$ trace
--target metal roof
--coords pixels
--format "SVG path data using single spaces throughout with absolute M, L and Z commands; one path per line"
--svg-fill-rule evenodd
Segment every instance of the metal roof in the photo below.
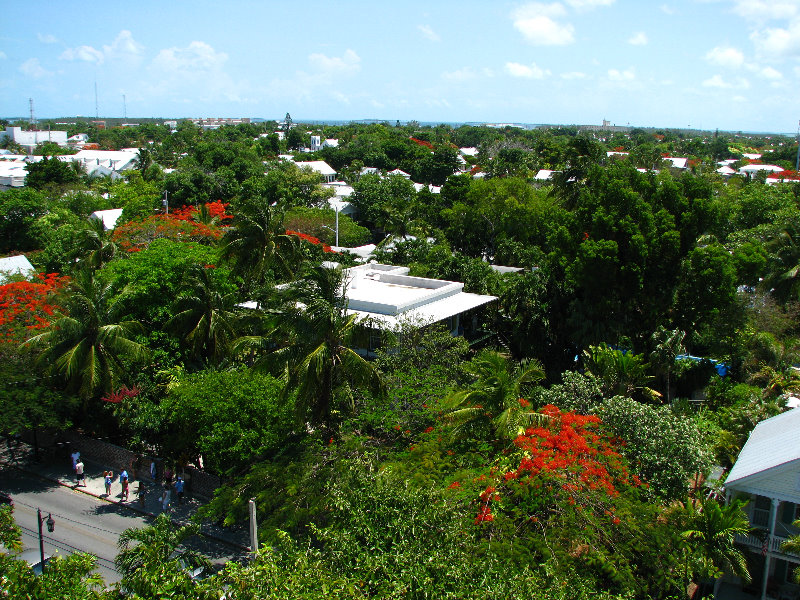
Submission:
M 792 409 L 781 414 L 758 423 L 742 449 L 725 483 L 726 487 L 750 477 L 768 470 L 785 464 L 800 459 L 800 410 Z

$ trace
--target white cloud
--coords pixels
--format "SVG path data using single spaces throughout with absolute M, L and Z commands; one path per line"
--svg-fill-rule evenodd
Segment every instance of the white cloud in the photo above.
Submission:
M 709 51 L 704 58 L 711 64 L 731 68 L 738 68 L 742 66 L 744 62 L 744 56 L 742 52 L 735 48 L 718 46 Z
M 595 8 L 601 6 L 609 6 L 613 4 L 616 0 L 565 0 L 568 5 L 577 10 L 586 10 Z
M 48 71 L 42 67 L 38 58 L 31 58 L 23 62 L 19 67 L 19 71 L 31 78 L 38 79 L 43 77 L 52 75 L 52 72 Z
M 726 81 L 721 75 L 717 74 L 702 82 L 703 87 L 722 89 L 748 89 L 750 86 L 749 82 L 745 79 L 740 77 L 732 81 Z
M 50 34 L 45 34 L 37 33 L 37 37 L 40 42 L 46 44 L 53 44 L 58 42 L 58 39 L 54 35 Z
M 329 57 L 320 53 L 316 53 L 309 55 L 308 60 L 315 69 L 323 74 L 333 76 L 348 75 L 352 75 L 358 72 L 361 68 L 360 64 L 361 60 L 357 53 L 349 49 L 340 57 Z
M 442 40 L 439 35 L 435 32 L 433 30 L 429 25 L 418 25 L 417 28 L 423 35 L 427 39 L 434 42 L 438 42 Z
M 734 12 L 749 21 L 763 22 L 769 20 L 783 20 L 790 19 L 796 16 L 800 13 L 800 6 L 796 1 L 788 0 L 735 0 Z
M 144 47 L 133 39 L 131 32 L 127 30 L 121 30 L 111 45 L 103 45 L 103 51 L 106 59 L 111 60 L 120 59 L 127 60 L 140 58 L 143 52 Z
M 629 69 L 622 71 L 616 69 L 612 69 L 608 70 L 608 77 L 610 81 L 631 81 L 635 79 L 635 72 L 633 68 L 629 68 Z
M 588 76 L 582 72 L 572 71 L 574 72 L 567 72 L 560 75 L 561 78 L 567 80 L 577 80 L 584 79 Z
M 566 16 L 566 9 L 559 3 L 544 4 L 535 2 L 520 7 L 512 13 L 513 24 L 514 28 L 521 32 L 527 41 L 535 45 L 565 45 L 574 42 L 574 27 L 568 23 L 561 23 L 556 20 Z
M 446 80 L 458 82 L 472 80 L 476 78 L 477 74 L 475 70 L 470 67 L 465 67 L 454 71 L 446 72 L 442 74 L 442 78 Z
M 483 74 L 483 75 L 487 77 L 494 77 L 495 75 L 494 71 L 491 68 L 485 67 L 481 70 Z
M 750 37 L 754 44 L 757 52 L 760 56 L 775 57 L 779 58 L 783 57 L 800 55 L 800 18 L 789 23 L 788 28 L 770 28 L 754 31 Z
M 133 39 L 131 32 L 127 30 L 122 30 L 110 45 L 102 45 L 102 51 L 88 45 L 83 45 L 73 48 L 66 48 L 59 57 L 62 60 L 72 61 L 77 60 L 102 64 L 107 61 L 138 61 L 143 53 L 144 47 Z
M 761 69 L 760 74 L 764 78 L 772 80 L 778 80 L 783 78 L 783 74 L 772 67 L 768 66 Z
M 72 61 L 77 60 L 88 62 L 93 62 L 98 64 L 102 64 L 104 60 L 103 53 L 100 51 L 90 46 L 84 45 L 74 48 L 68 48 L 62 52 L 59 58 L 62 60 Z
M 632 45 L 646 45 L 648 42 L 648 38 L 644 32 L 636 32 L 630 39 L 629 37 L 628 43 Z
M 666 4 L 661 4 L 660 8 L 662 12 L 668 15 L 673 15 L 676 13 L 675 12 L 674 8 Z
M 193 73 L 219 70 L 228 59 L 228 54 L 221 52 L 217 52 L 207 43 L 200 41 L 192 41 L 186 48 L 168 48 L 160 51 L 153 61 L 155 67 L 169 73 Z
M 507 62 L 505 65 L 505 69 L 508 74 L 514 77 L 533 79 L 542 79 L 550 75 L 550 71 L 539 67 L 534 63 L 527 65 L 514 62 Z

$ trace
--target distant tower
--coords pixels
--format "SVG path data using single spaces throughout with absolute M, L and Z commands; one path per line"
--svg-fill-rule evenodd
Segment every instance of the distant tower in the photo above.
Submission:
M 34 111 L 34 102 L 32 96 L 30 99 L 29 97 L 30 117 L 30 125 L 35 125 L 36 121 Z
M 123 121 L 127 123 L 127 116 L 126 99 L 126 95 L 124 94 L 122 95 L 123 101 Z
M 94 84 L 95 98 L 95 103 L 96 119 L 100 120 L 99 119 L 99 109 L 98 100 L 97 85 L 96 80 Z

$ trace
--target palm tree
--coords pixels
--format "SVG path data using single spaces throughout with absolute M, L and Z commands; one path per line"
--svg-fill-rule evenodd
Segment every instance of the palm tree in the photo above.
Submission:
M 36 362 L 65 379 L 69 388 L 77 391 L 84 401 L 112 391 L 117 384 L 124 371 L 123 358 L 137 361 L 145 358 L 148 354 L 147 348 L 133 340 L 134 335 L 142 332 L 142 326 L 137 321 L 121 321 L 121 297 L 115 297 L 112 285 L 94 278 L 91 271 L 80 271 L 67 289 L 63 306 L 67 312 L 50 325 L 48 330 L 27 340 L 24 345 L 45 347 Z
M 187 273 L 175 303 L 176 313 L 166 324 L 167 328 L 178 332 L 190 348 L 193 355 L 218 362 L 226 356 L 232 342 L 235 338 L 235 328 L 238 315 L 233 311 L 238 296 L 232 291 L 226 292 L 220 291 L 212 276 L 213 269 L 196 264 Z
M 654 348 L 650 354 L 650 361 L 664 376 L 666 384 L 666 397 L 667 401 L 671 400 L 671 391 L 670 387 L 671 379 L 671 375 L 677 356 L 685 352 L 683 341 L 685 337 L 685 332 L 679 329 L 669 330 L 660 325 L 656 331 L 652 334 L 651 338 Z
M 363 388 L 377 395 L 385 395 L 385 385 L 377 368 L 352 349 L 356 335 L 362 331 L 356 315 L 347 315 L 342 269 L 316 266 L 310 269 L 304 278 L 287 288 L 282 308 L 274 316 L 274 335 L 241 338 L 234 349 L 248 349 L 263 354 L 253 367 L 282 375 L 285 381 L 285 395 L 296 392 L 295 412 L 299 422 L 330 427 L 333 409 L 349 400 L 351 404 L 353 388 Z
M 800 246 L 798 232 L 794 226 L 789 226 L 767 242 L 764 246 L 772 253 L 769 272 L 760 285 L 764 289 L 769 291 L 778 299 L 783 302 L 800 297 Z
M 257 196 L 242 201 L 237 208 L 232 225 L 221 239 L 222 257 L 232 263 L 235 272 L 243 276 L 249 289 L 263 282 L 268 271 L 274 267 L 281 275 L 292 275 L 291 259 L 298 255 L 298 241 L 296 236 L 288 235 L 283 227 L 283 212 L 269 205 L 265 197 Z
M 605 344 L 591 346 L 582 353 L 586 370 L 600 380 L 603 393 L 607 396 L 620 395 L 631 397 L 638 394 L 651 401 L 659 398 L 662 394 L 646 386 L 653 378 L 647 374 L 646 365 L 642 356 L 610 347 Z
M 800 555 L 800 535 L 796 535 L 794 536 L 790 536 L 781 546 L 781 551 L 785 553 L 789 553 L 797 555 Z M 794 570 L 793 576 L 796 582 L 800 583 L 800 567 Z M 792 523 L 793 527 L 797 529 L 800 528 L 800 518 Z
M 117 255 L 118 248 L 112 237 L 111 231 L 105 229 L 102 219 L 96 218 L 90 218 L 84 228 L 80 233 L 80 249 L 90 268 L 98 269 L 113 259 Z
M 546 419 L 542 414 L 530 409 L 530 404 L 524 397 L 544 376 L 543 368 L 538 361 L 533 360 L 516 363 L 505 354 L 491 350 L 485 350 L 478 354 L 471 362 L 467 368 L 476 379 L 470 388 L 457 391 L 446 398 L 444 404 L 447 419 L 456 425 L 456 432 L 462 432 L 468 429 L 488 425 L 496 435 L 503 439 L 512 439 L 524 432 L 525 428 L 542 422 Z
M 114 563 L 122 576 L 122 584 L 129 593 L 143 597 L 157 597 L 150 594 L 159 587 L 169 588 L 174 586 L 186 592 L 191 588 L 191 580 L 186 570 L 204 569 L 211 566 L 207 558 L 198 552 L 181 547 L 184 541 L 198 533 L 199 525 L 193 522 L 177 528 L 166 514 L 160 514 L 150 526 L 142 528 L 129 528 L 121 533 L 118 540 L 119 551 Z M 165 580 L 171 580 L 169 586 L 164 585 Z M 176 589 L 177 597 L 181 597 L 180 590 Z
M 696 508 L 692 505 L 686 530 L 682 534 L 687 543 L 687 579 L 695 579 L 707 577 L 718 577 L 724 572 L 729 572 L 747 581 L 750 580 L 744 553 L 735 546 L 736 535 L 749 533 L 750 525 L 741 503 L 735 502 L 726 506 L 721 505 L 715 500 L 705 500 Z M 692 567 L 688 567 L 690 558 L 694 559 Z

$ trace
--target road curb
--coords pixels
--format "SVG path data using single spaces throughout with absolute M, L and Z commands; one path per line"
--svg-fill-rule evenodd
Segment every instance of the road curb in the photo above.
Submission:
M 33 470 L 26 469 L 18 465 L 5 463 L 18 471 L 41 478 L 42 479 L 56 483 L 62 487 L 70 489 L 103 501 L 109 504 L 127 508 L 139 514 L 155 518 L 157 514 L 143 509 L 136 506 L 119 501 L 110 500 L 106 497 L 94 493 L 86 489 L 62 482 L 60 479 L 48 476 Z M 250 551 L 249 547 L 208 532 L 201 531 L 197 534 L 245 551 Z M 187 524 L 188 522 L 179 520 L 167 514 L 173 524 L 180 526 Z

